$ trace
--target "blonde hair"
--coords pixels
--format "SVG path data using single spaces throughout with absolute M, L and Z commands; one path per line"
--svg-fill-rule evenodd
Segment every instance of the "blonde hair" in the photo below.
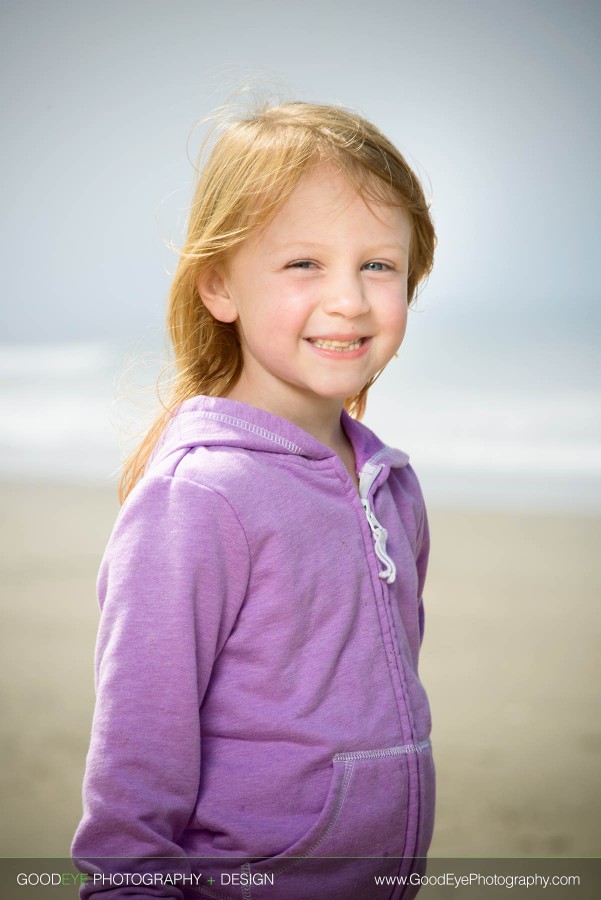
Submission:
M 317 161 L 334 161 L 364 199 L 405 208 L 412 225 L 408 277 L 408 304 L 414 300 L 419 286 L 432 269 L 436 237 L 421 183 L 398 150 L 376 127 L 362 117 L 343 108 L 295 101 L 275 106 L 263 105 L 258 111 L 229 123 L 219 136 L 198 179 L 190 211 L 187 236 L 171 286 L 167 318 L 168 332 L 173 347 L 176 372 L 169 400 L 135 452 L 124 463 L 119 493 L 121 503 L 142 476 L 158 439 L 179 405 L 194 395 L 226 396 L 239 379 L 242 369 L 242 355 L 236 324 L 218 322 L 203 303 L 196 284 L 202 271 L 226 266 L 229 255 L 240 243 L 271 220 L 287 200 L 307 168 Z M 376 374 L 356 396 L 345 399 L 345 409 L 358 420 L 364 414 L 368 390 L 380 373 Z

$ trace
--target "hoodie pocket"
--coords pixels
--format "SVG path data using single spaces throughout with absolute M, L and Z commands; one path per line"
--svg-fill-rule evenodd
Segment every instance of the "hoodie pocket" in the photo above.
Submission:
M 374 874 L 399 874 L 400 858 L 407 852 L 413 855 L 417 840 L 423 849 L 429 842 L 430 823 L 433 818 L 433 791 L 430 740 L 419 743 L 385 748 L 336 754 L 332 760 L 330 786 L 321 812 L 308 832 L 285 851 L 273 857 L 254 861 L 244 867 L 250 878 L 254 872 L 273 876 L 279 887 L 278 897 L 315 897 L 365 900 L 373 894 Z M 268 889 L 257 890 L 253 886 L 252 897 L 268 897 Z

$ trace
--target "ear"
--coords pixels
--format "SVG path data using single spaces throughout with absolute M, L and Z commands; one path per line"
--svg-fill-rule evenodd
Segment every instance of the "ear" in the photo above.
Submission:
M 226 322 L 234 322 L 238 317 L 238 310 L 228 287 L 227 281 L 223 273 L 216 268 L 202 271 L 198 277 L 196 282 L 199 295 L 202 301 L 209 311 L 217 321 Z

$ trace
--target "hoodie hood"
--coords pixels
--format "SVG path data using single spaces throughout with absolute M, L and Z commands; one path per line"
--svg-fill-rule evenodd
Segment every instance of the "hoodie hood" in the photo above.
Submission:
M 199 446 L 235 447 L 276 454 L 294 454 L 317 460 L 336 456 L 335 451 L 292 422 L 262 409 L 231 399 L 199 395 L 188 399 L 181 404 L 165 429 L 150 458 L 147 471 L 172 454 Z M 353 447 L 358 474 L 362 472 L 366 464 L 378 462 L 378 466 L 405 467 L 410 457 L 402 451 L 387 446 L 366 426 L 352 417 L 343 409 L 341 413 L 341 424 Z

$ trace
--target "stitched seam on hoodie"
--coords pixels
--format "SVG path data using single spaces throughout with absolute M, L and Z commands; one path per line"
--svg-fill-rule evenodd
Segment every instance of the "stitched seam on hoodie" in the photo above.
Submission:
M 386 661 L 390 670 L 396 670 L 400 692 L 400 698 L 391 672 L 394 693 L 398 700 L 402 700 L 402 708 L 398 710 L 402 737 L 405 738 L 405 728 L 402 720 L 406 716 L 408 728 L 407 738 L 414 739 L 414 729 L 413 712 L 406 677 L 405 663 L 400 648 L 397 631 L 391 609 L 390 587 L 378 578 L 378 587 L 374 587 L 374 594 L 381 630 L 383 625 L 382 616 L 386 625 L 391 646 L 392 654 L 384 647 Z M 409 769 L 409 792 L 411 793 L 413 781 L 420 779 L 416 771 L 414 775 Z M 409 829 L 405 836 L 405 845 L 402 856 L 410 855 L 407 851 L 408 843 L 410 839 Z M 382 632 L 383 641 L 386 646 L 386 638 Z M 409 743 L 415 743 L 412 739 Z M 415 842 L 415 834 L 412 838 Z
M 232 894 L 226 894 L 222 892 L 203 885 L 199 889 L 192 885 L 192 890 L 196 891 L 200 894 L 211 897 L 214 900 L 232 900 Z
M 220 413 L 203 412 L 201 417 L 232 424 L 234 424 L 252 433 L 262 436 L 283 447 L 293 452 L 302 453 L 302 448 L 293 442 L 286 439 L 261 427 L 229 415 Z M 193 413 L 186 414 L 182 412 L 181 416 L 197 417 L 197 414 Z
M 196 488 L 209 491 L 212 494 L 220 497 L 226 504 L 232 513 L 244 537 L 248 556 L 248 568 L 249 574 L 244 592 L 246 596 L 252 565 L 252 556 L 248 536 L 236 510 L 228 498 L 219 491 L 213 488 L 192 480 L 188 478 L 173 474 L 171 477 L 195 486 Z
M 411 736 L 414 736 L 414 722 L 410 696 L 406 678 L 406 663 L 400 648 L 400 644 L 394 619 L 392 613 L 390 595 L 382 584 L 382 593 L 385 609 L 385 614 L 388 621 L 390 632 L 393 639 L 393 653 L 400 681 Z M 409 809 L 411 802 L 411 794 L 412 782 L 414 778 L 419 788 L 420 773 L 412 774 L 410 765 L 408 767 Z M 403 857 L 412 855 L 413 851 L 408 852 L 408 843 L 410 838 L 409 825 L 411 818 L 409 814 L 408 819 L 408 825 L 405 836 L 405 845 L 403 851 Z M 414 845 L 417 839 L 416 829 L 413 838 Z
M 380 758 L 420 753 L 429 748 L 431 743 L 430 739 L 426 739 L 416 744 L 408 744 L 386 748 L 372 750 L 345 752 L 336 754 L 333 758 L 335 761 L 339 761 Z
M 371 457 L 370 456 L 369 462 L 373 464 L 374 463 L 384 456 L 392 449 L 386 446 L 379 451 Z
M 250 865 L 248 862 L 241 865 L 241 871 L 249 876 L 249 883 L 246 885 L 242 885 L 241 890 L 243 900 L 252 900 L 251 893 Z
M 398 453 L 402 453 L 405 457 L 408 455 L 401 450 L 397 450 L 389 445 L 385 445 L 382 449 L 376 452 L 369 460 L 372 463 L 381 459 L 385 457 L 390 454 Z M 390 468 L 404 468 L 410 464 L 408 462 L 403 465 L 395 464 L 390 462 Z
M 391 682 L 391 687 L 399 722 L 399 727 L 403 738 L 405 737 L 403 723 L 403 707 L 408 711 L 406 694 L 403 688 L 402 677 L 398 671 L 398 662 L 393 668 L 387 647 L 388 639 L 392 644 L 393 638 L 392 633 L 387 640 L 385 629 L 390 633 L 390 625 L 384 595 L 384 586 L 379 576 L 379 570 L 373 549 L 373 539 L 365 516 L 365 512 L 360 503 L 358 495 L 354 492 L 359 505 L 358 510 L 353 497 L 353 504 L 358 520 L 359 529 L 364 545 L 373 598 L 375 615 L 381 640 L 381 646 L 383 663 Z M 400 696 L 394 675 L 396 669 L 400 682 Z
M 346 761 L 345 770 L 341 791 L 333 814 L 325 831 L 321 835 L 304 853 L 297 857 L 292 858 L 288 864 L 274 870 L 274 874 L 281 874 L 306 859 L 311 857 L 315 852 L 331 834 L 340 816 L 351 782 L 355 763 L 355 759 Z
M 392 649 L 395 666 L 399 676 L 401 690 L 405 709 L 408 720 L 410 736 L 414 738 L 414 729 L 413 712 L 410 699 L 410 694 L 407 683 L 405 660 L 401 652 L 399 639 L 396 626 L 391 608 L 391 594 L 390 587 L 384 584 L 380 578 L 380 595 L 383 605 L 383 609 L 385 617 L 392 640 Z M 374 515 L 375 513 L 375 501 L 374 503 Z

